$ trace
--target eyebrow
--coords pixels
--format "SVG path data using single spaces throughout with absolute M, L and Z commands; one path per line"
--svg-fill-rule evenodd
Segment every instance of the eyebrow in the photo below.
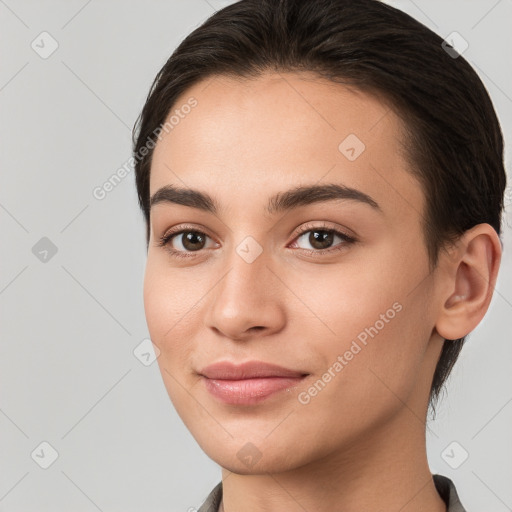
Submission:
M 366 204 L 377 210 L 381 211 L 380 206 L 373 198 L 359 190 L 339 184 L 325 184 L 321 185 L 301 186 L 275 194 L 270 198 L 266 207 L 266 212 L 272 215 L 311 204 L 337 200 L 352 200 Z M 194 208 L 217 215 L 221 209 L 217 201 L 207 193 L 194 189 L 177 187 L 173 185 L 166 185 L 156 191 L 150 199 L 150 208 L 157 204 L 164 203 L 177 204 Z

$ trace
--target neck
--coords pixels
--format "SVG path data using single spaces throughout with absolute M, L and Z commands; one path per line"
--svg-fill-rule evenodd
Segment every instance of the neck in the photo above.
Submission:
M 254 475 L 241 475 L 223 469 L 223 501 L 220 511 L 273 512 L 284 510 L 290 512 L 323 512 L 327 509 L 348 512 L 395 510 L 402 512 L 446 512 L 446 506 L 436 490 L 428 464 L 426 452 L 425 426 L 420 417 L 404 406 L 398 414 L 384 426 L 380 424 L 378 432 L 368 432 L 359 440 L 350 442 L 348 447 L 336 453 L 282 473 Z

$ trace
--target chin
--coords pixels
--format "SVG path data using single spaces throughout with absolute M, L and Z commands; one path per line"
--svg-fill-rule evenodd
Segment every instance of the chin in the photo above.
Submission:
M 224 442 L 210 438 L 205 443 L 199 443 L 201 448 L 206 454 L 211 459 L 223 468 L 233 473 L 244 475 L 262 475 L 270 473 L 282 473 L 300 467 L 308 461 L 302 459 L 297 451 L 297 445 L 294 443 L 289 447 L 282 443 L 277 444 L 273 443 L 255 443 L 233 439 Z M 307 458 L 307 453 L 303 453 L 303 458 Z
M 284 462 L 270 461 L 263 461 L 263 458 L 258 462 L 252 466 L 251 465 L 247 465 L 236 458 L 235 459 L 231 458 L 227 459 L 223 456 L 222 460 L 216 459 L 212 459 L 223 468 L 233 473 L 241 475 L 261 475 L 281 473 L 292 469 L 294 468 L 282 463 Z

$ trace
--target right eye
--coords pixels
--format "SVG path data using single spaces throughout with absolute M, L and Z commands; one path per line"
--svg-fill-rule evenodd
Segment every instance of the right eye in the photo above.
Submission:
M 166 232 L 159 240 L 158 246 L 165 247 L 172 256 L 181 257 L 189 257 L 194 255 L 193 253 L 200 251 L 205 248 L 205 245 L 208 239 L 212 240 L 207 234 L 194 228 L 189 228 L 181 226 L 181 227 Z

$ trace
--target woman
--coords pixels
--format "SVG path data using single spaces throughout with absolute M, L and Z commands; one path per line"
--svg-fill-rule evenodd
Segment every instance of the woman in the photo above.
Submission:
M 431 474 L 426 457 L 425 434 L 427 411 L 433 407 L 469 332 L 481 321 L 489 306 L 501 258 L 500 222 L 505 184 L 502 135 L 493 107 L 480 79 L 460 54 L 460 39 L 445 41 L 410 16 L 377 1 L 243 0 L 216 13 L 182 42 L 156 77 L 134 133 L 134 154 L 139 202 L 146 219 L 148 254 L 144 286 L 145 312 L 152 340 L 161 352 L 158 360 L 164 383 L 176 410 L 205 453 L 222 467 L 222 479 L 201 507 L 200 512 L 359 510 L 464 511 L 453 482 L 445 476 Z

